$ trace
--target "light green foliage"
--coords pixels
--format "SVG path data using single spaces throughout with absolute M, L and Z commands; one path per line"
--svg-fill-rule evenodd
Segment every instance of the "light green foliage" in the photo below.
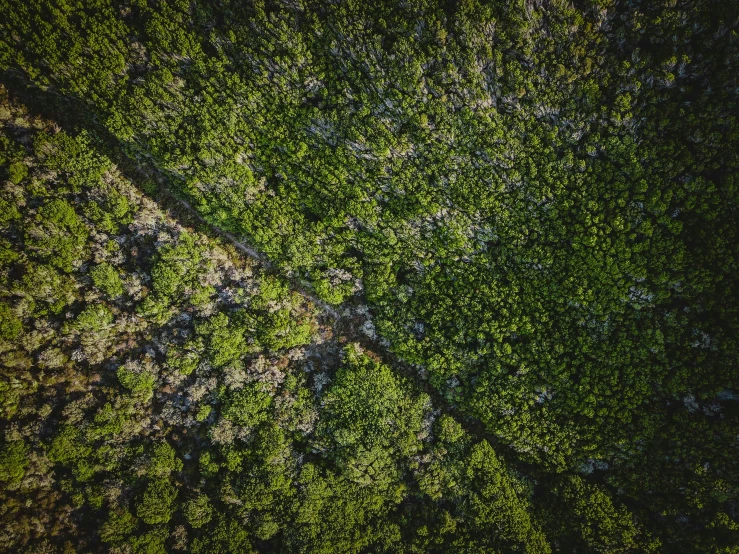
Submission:
M 238 324 L 238 317 L 230 317 L 222 312 L 206 320 L 197 326 L 197 333 L 208 337 L 208 344 L 207 351 L 213 364 L 219 368 L 242 357 L 248 350 L 244 327 Z
M 131 411 L 123 409 L 115 409 L 111 403 L 107 402 L 96 411 L 93 420 L 94 425 L 90 429 L 89 436 L 96 439 L 105 438 L 109 439 L 121 435 L 124 429 L 124 425 L 131 419 L 128 417 Z M 126 404 L 118 407 L 124 408 Z M 148 395 L 143 399 L 148 400 Z
M 140 500 L 136 506 L 136 513 L 146 524 L 159 524 L 169 522 L 172 513 L 174 509 L 174 502 L 178 494 L 176 489 L 167 479 L 161 478 L 155 478 L 148 481 L 142 495 Z
M 338 305 L 347 300 L 354 293 L 354 283 L 348 280 L 346 281 L 333 282 L 334 280 L 327 276 L 322 272 L 314 271 L 311 275 L 313 284 L 316 291 L 319 296 L 328 303 Z
M 168 442 L 164 442 L 154 445 L 151 456 L 151 460 L 148 469 L 148 474 L 153 477 L 164 477 L 173 472 L 180 472 L 183 466 L 182 461 L 176 457 L 175 449 Z
M 22 162 L 17 162 L 10 165 L 8 170 L 9 178 L 14 184 L 18 184 L 22 182 L 28 175 L 28 167 Z
M 28 454 L 28 447 L 21 439 L 20 441 L 14 441 L 4 444 L 0 450 L 0 480 L 9 485 L 18 485 L 23 479 L 28 462 L 27 458 Z
M 75 266 L 86 256 L 85 248 L 88 232 L 86 227 L 77 215 L 73 207 L 67 202 L 61 199 L 55 199 L 41 207 L 37 216 L 37 225 L 28 231 L 28 243 L 43 257 L 53 265 L 66 272 L 71 272 Z
M 301 316 L 298 320 L 289 306 L 275 312 L 269 313 L 257 318 L 257 338 L 259 342 L 271 350 L 276 351 L 307 344 L 312 340 L 315 328 L 312 318 Z
M 463 439 L 465 433 L 461 425 L 451 417 L 447 415 L 442 415 L 437 424 L 439 440 L 446 444 L 452 445 Z
M 202 422 L 206 421 L 212 412 L 212 406 L 206 404 L 202 404 L 198 409 L 196 417 L 196 421 Z
M 213 509 L 207 495 L 202 494 L 184 504 L 183 512 L 188 521 L 193 528 L 199 528 L 206 524 L 212 519 Z
M 264 390 L 257 384 L 250 384 L 239 390 L 230 393 L 225 403 L 223 414 L 225 417 L 240 425 L 248 427 L 254 427 L 268 420 L 269 416 L 269 408 L 272 402 L 272 398 L 270 394 Z
M 22 322 L 13 312 L 9 306 L 4 303 L 0 303 L 0 339 L 9 341 L 14 339 L 22 332 L 23 326 Z
M 54 267 L 38 264 L 30 264 L 27 268 L 21 282 L 15 286 L 18 292 L 32 300 L 32 306 L 36 315 L 42 316 L 49 312 L 57 314 L 74 301 L 76 291 L 75 282 L 69 277 L 59 273 Z
M 90 271 L 94 284 L 112 298 L 115 298 L 123 294 L 123 286 L 117 270 L 109 264 L 104 263 L 96 266 Z
M 413 398 L 405 383 L 398 380 L 387 367 L 368 358 L 355 345 L 346 348 L 344 362 L 322 402 L 321 419 L 317 433 L 321 445 L 336 462 L 336 472 L 322 472 L 314 466 L 305 466 L 300 475 L 305 487 L 300 511 L 296 520 L 300 524 L 290 538 L 300 544 L 309 544 L 311 552 L 330 552 L 332 548 L 348 551 L 358 551 L 379 541 L 392 544 L 399 539 L 399 530 L 388 514 L 405 495 L 405 485 L 400 479 L 399 463 L 420 449 L 419 434 L 428 400 L 422 395 Z
M 200 289 L 195 292 L 189 297 L 189 301 L 196 307 L 200 307 L 201 308 L 207 306 L 216 291 L 214 287 L 210 286 L 207 286 Z
M 167 352 L 167 363 L 170 367 L 175 368 L 184 375 L 190 375 L 197 367 L 200 361 L 200 356 L 198 351 L 202 349 L 202 344 L 194 343 L 190 343 L 186 349 L 172 349 Z
M 152 397 L 155 380 L 155 376 L 145 370 L 132 370 L 125 367 L 127 366 L 120 366 L 117 371 L 117 377 L 122 386 L 129 390 L 136 395 L 141 395 L 145 402 Z
M 103 304 L 91 305 L 84 308 L 82 312 L 73 321 L 65 327 L 69 330 L 73 330 L 80 333 L 97 333 L 102 331 L 109 327 L 112 323 L 114 318 L 113 313 Z
M 201 454 L 199 458 L 199 464 L 201 472 L 206 476 L 210 476 L 215 475 L 218 471 L 219 467 L 218 463 L 213 460 L 213 456 L 210 452 L 206 451 Z

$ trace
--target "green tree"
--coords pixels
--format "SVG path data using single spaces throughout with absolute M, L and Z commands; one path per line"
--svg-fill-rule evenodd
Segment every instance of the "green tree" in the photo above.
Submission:
M 28 448 L 24 441 L 21 440 L 5 443 L 0 451 L 0 481 L 4 482 L 8 485 L 16 485 L 20 483 L 24 477 L 26 468 L 28 464 Z
M 225 402 L 223 413 L 224 417 L 240 425 L 252 428 L 268 420 L 270 415 L 269 409 L 272 404 L 272 396 L 258 383 L 252 383 L 244 386 L 242 389 L 231 392 Z
M 212 519 L 213 510 L 207 495 L 202 494 L 184 504 L 183 512 L 188 521 L 193 528 L 199 528 L 208 523 Z
M 177 458 L 175 450 L 168 442 L 164 441 L 154 445 L 152 450 L 151 457 L 147 473 L 152 477 L 165 477 L 169 475 L 173 472 L 178 472 L 182 470 L 183 464 L 181 460 Z
M 124 289 L 118 271 L 111 265 L 107 263 L 102 263 L 91 269 L 90 273 L 95 285 L 109 296 L 115 298 L 123 294 Z
M 133 532 L 137 524 L 137 520 L 130 512 L 123 510 L 112 510 L 109 514 L 108 518 L 103 524 L 100 529 L 100 537 L 103 542 L 108 543 L 118 543 L 124 540 L 127 536 Z
M 96 305 L 88 305 L 83 310 L 75 319 L 72 323 L 65 325 L 67 331 L 73 330 L 79 333 L 98 333 L 105 330 L 112 324 L 114 317 L 112 312 L 104 305 L 98 304 Z
M 54 266 L 68 273 L 87 255 L 85 246 L 88 238 L 88 232 L 87 228 L 77 215 L 73 207 L 63 199 L 54 199 L 40 208 L 36 219 L 36 223 L 27 233 L 27 243 Z
M 117 371 L 117 377 L 122 386 L 131 391 L 134 395 L 141 396 L 144 401 L 148 401 L 151 398 L 156 380 L 155 376 L 144 368 L 136 367 L 130 368 L 122 364 Z
M 136 506 L 136 513 L 144 522 L 151 525 L 168 523 L 175 508 L 174 503 L 178 493 L 175 487 L 167 479 L 161 478 L 149 479 L 143 493 L 139 501 Z
M 238 519 L 225 514 L 219 514 L 214 516 L 210 524 L 200 528 L 198 535 L 192 542 L 191 551 L 195 554 L 205 554 L 215 552 L 239 552 L 250 553 L 254 552 L 249 537 L 247 530 L 239 523 Z
M 18 337 L 21 333 L 23 329 L 23 323 L 13 312 L 7 304 L 0 302 L 0 339 L 4 340 L 11 341 Z
M 28 167 L 22 162 L 17 162 L 10 165 L 8 171 L 10 180 L 15 184 L 20 184 L 28 175 Z
M 52 441 L 47 451 L 48 456 L 51 461 L 71 468 L 75 477 L 81 482 L 89 481 L 93 477 L 95 470 L 93 451 L 92 447 L 88 444 L 80 430 L 75 427 L 67 425 L 61 428 L 60 432 Z

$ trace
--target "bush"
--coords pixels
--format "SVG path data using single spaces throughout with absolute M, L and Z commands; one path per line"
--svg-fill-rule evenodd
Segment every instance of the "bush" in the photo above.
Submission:
M 197 497 L 189 501 L 184 505 L 183 512 L 191 526 L 195 528 L 199 528 L 206 524 L 211 520 L 213 510 L 207 495 L 202 494 Z
M 0 452 L 0 480 L 10 485 L 14 485 L 20 483 L 24 476 L 26 467 L 28 463 L 27 459 L 28 449 L 25 443 L 22 441 L 15 441 L 5 444 Z
M 92 333 L 99 332 L 105 329 L 112 323 L 114 318 L 112 313 L 106 306 L 98 304 L 99 305 L 87 305 L 72 323 L 67 325 L 68 330 L 74 330 L 81 333 L 85 332 Z
M 21 320 L 17 318 L 9 306 L 0 302 L 0 339 L 11 341 L 19 336 L 23 329 L 23 325 Z
M 174 502 L 178 494 L 176 489 L 167 479 L 157 478 L 149 481 L 145 490 L 137 506 L 137 514 L 144 522 L 152 525 L 158 524 L 168 523 L 171 517 Z
M 107 263 L 102 263 L 92 269 L 90 273 L 95 286 L 102 290 L 112 298 L 115 298 L 123 294 L 123 285 L 117 270 L 111 265 Z
M 9 178 L 14 184 L 18 184 L 22 182 L 26 178 L 28 174 L 28 167 L 22 162 L 17 162 L 10 165 L 9 170 Z

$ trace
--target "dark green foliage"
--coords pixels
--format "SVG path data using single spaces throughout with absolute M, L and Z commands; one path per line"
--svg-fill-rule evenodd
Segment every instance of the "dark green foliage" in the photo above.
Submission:
M 514 549 L 515 545 L 524 544 L 527 552 L 549 553 L 551 549 L 544 534 L 532 520 L 529 504 L 521 499 L 522 494 L 521 485 L 508 473 L 487 442 L 474 445 L 466 461 L 462 477 L 466 483 L 461 488 L 468 492 L 465 522 L 469 528 L 469 544 L 482 550 L 495 546 L 506 545 L 506 549 Z M 486 535 L 486 529 L 497 529 L 495 536 Z
M 372 452 L 385 452 L 393 448 L 402 456 L 410 456 L 419 450 L 420 446 L 417 436 L 421 430 L 424 413 L 430 403 L 426 396 L 412 398 L 407 387 L 394 376 L 388 366 L 379 364 L 364 356 L 354 347 L 346 349 L 346 358 L 327 393 L 322 400 L 324 414 L 317 435 L 325 440 L 328 448 L 335 448 L 351 456 L 358 455 L 366 460 L 356 460 L 357 467 L 350 468 L 353 474 L 361 466 L 371 467 Z M 353 479 L 362 479 L 358 473 Z
M 608 495 L 598 487 L 585 483 L 582 478 L 573 476 L 566 479 L 555 491 L 558 497 L 556 507 L 551 514 L 558 513 L 559 517 L 552 519 L 562 536 L 561 542 L 563 549 L 581 549 L 591 552 L 613 552 L 654 551 L 659 544 L 644 541 L 630 513 L 623 507 L 614 506 Z
M 224 554 L 232 552 L 249 553 L 253 552 L 248 535 L 244 528 L 235 520 L 219 515 L 210 526 L 201 528 L 197 537 L 193 540 L 191 551 L 195 554 Z
M 164 554 L 166 551 L 165 546 L 165 542 L 169 536 L 169 532 L 166 526 L 158 526 L 139 536 L 133 537 L 130 542 L 136 554 Z
M 373 491 L 371 487 L 359 485 L 331 474 L 325 475 L 312 465 L 305 465 L 301 474 L 302 493 L 300 507 L 296 517 L 296 527 L 289 532 L 293 537 L 291 544 L 293 550 L 305 549 L 310 552 L 325 553 L 340 551 L 358 552 L 374 544 L 388 542 L 397 543 L 399 536 L 399 529 L 388 515 L 390 509 L 384 496 Z
M 135 518 L 129 512 L 125 511 L 111 511 L 107 520 L 101 527 L 100 532 L 100 537 L 103 542 L 108 543 L 119 543 L 135 529 L 137 523 Z
M 53 462 L 61 464 L 71 469 L 76 479 L 82 482 L 87 481 L 91 478 L 94 472 L 92 454 L 93 450 L 87 443 L 81 432 L 76 428 L 72 426 L 64 426 L 50 444 L 48 451 L 48 457 Z
M 167 246 L 159 251 L 159 259 L 151 271 L 153 290 L 159 296 L 168 298 L 181 293 L 185 287 L 196 284 L 197 273 L 194 269 L 200 260 L 201 253 L 197 248 L 193 237 L 188 234 L 182 234 L 176 246 Z
M 0 551 L 100 551 L 100 541 L 120 552 L 612 552 L 733 552 L 739 546 L 737 449 L 739 340 L 739 124 L 739 42 L 736 1 L 415 2 L 186 2 L 178 0 L 83 3 L 0 0 L 0 183 L 0 405 L 8 490 L 2 492 Z M 33 115 L 8 96 L 5 86 L 66 129 Z M 267 269 L 245 255 L 255 248 L 270 260 Z M 154 198 L 143 197 L 119 172 L 127 174 Z M 151 200 L 166 203 L 167 216 Z

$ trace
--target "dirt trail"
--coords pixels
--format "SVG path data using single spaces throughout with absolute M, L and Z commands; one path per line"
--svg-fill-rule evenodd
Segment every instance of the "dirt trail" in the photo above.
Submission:
M 269 269 L 275 269 L 274 266 L 266 256 L 251 246 L 242 242 L 236 237 L 230 233 L 216 226 L 208 221 L 203 217 L 185 200 L 168 195 L 171 199 L 179 204 L 184 208 L 196 219 L 201 223 L 205 225 L 215 234 L 227 240 L 238 250 L 261 263 L 264 268 Z M 297 281 L 293 281 L 293 287 L 302 295 L 338 322 L 342 319 L 342 316 L 330 305 L 317 296 L 304 285 Z
M 133 183 L 152 181 L 158 182 L 158 191 L 153 194 L 153 199 L 163 208 L 187 213 L 185 217 L 179 218 L 173 213 L 174 218 L 195 221 L 207 229 L 212 235 L 220 237 L 234 246 L 238 251 L 262 264 L 266 270 L 280 271 L 265 255 L 228 232 L 208 221 L 187 201 L 174 195 L 167 185 L 173 180 L 181 177 L 158 168 L 150 156 L 141 159 L 126 152 L 119 141 L 94 116 L 90 117 L 91 110 L 86 105 L 73 105 L 61 110 L 57 109 L 61 105 L 66 105 L 63 97 L 52 90 L 42 90 L 26 81 L 23 75 L 11 72 L 4 75 L 0 82 L 10 90 L 12 95 L 32 111 L 49 121 L 54 121 L 67 130 L 85 128 L 94 131 L 106 149 L 106 153 L 117 166 L 123 175 Z M 456 419 L 472 437 L 487 440 L 505 460 L 523 474 L 545 477 L 540 468 L 522 460 L 520 455 L 494 435 L 489 432 L 481 421 L 463 412 L 421 375 L 418 367 L 404 361 L 390 350 L 388 343 L 377 338 L 371 338 L 362 331 L 364 324 L 372 319 L 369 312 L 356 310 L 362 303 L 347 305 L 339 311 L 318 297 L 308 282 L 292 278 L 291 286 L 333 320 L 334 334 L 344 341 L 356 342 L 428 395 L 435 406 Z
M 541 474 L 540 469 L 525 461 L 511 447 L 489 432 L 481 421 L 468 415 L 454 405 L 421 374 L 418 367 L 407 363 L 389 349 L 387 343 L 377 338 L 372 338 L 361 330 L 365 323 L 372 320 L 368 310 L 355 311 L 356 306 L 347 306 L 341 313 L 317 296 L 310 288 L 310 284 L 303 281 L 292 280 L 291 285 L 294 290 L 302 295 L 334 320 L 333 328 L 335 333 L 348 341 L 357 343 L 395 371 L 413 383 L 417 389 L 427 394 L 435 406 L 458 421 L 471 436 L 486 440 L 510 464 L 522 473 L 530 475 Z M 255 248 L 239 240 L 235 236 L 211 223 L 199 214 L 188 202 L 164 191 L 168 200 L 177 204 L 187 211 L 188 215 L 202 224 L 212 233 L 228 241 L 240 252 L 260 262 L 266 270 L 280 271 L 269 259 Z

